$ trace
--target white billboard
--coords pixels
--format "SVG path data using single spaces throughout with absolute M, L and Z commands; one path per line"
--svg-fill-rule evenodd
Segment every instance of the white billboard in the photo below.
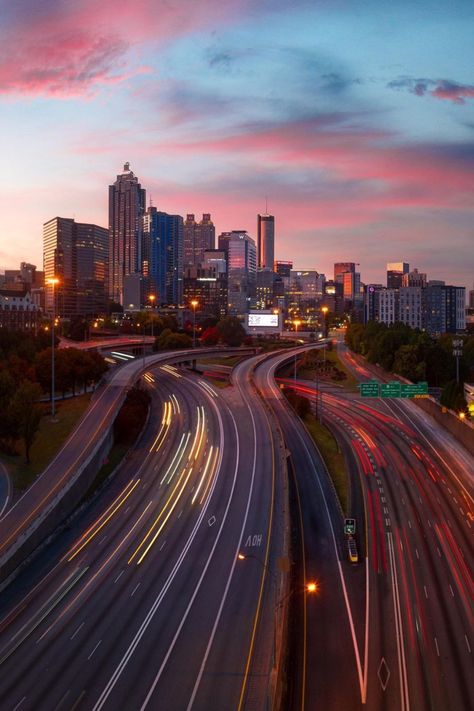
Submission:
M 248 313 L 248 327 L 263 327 L 278 328 L 279 324 L 279 318 L 278 314 L 264 314 Z

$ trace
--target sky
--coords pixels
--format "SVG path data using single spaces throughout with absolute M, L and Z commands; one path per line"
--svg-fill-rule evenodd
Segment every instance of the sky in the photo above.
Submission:
M 42 224 L 56 215 L 107 226 L 108 187 L 128 162 L 158 209 L 179 214 L 211 212 L 217 232 L 243 228 L 256 238 L 257 213 L 265 211 L 265 199 L 276 222 L 276 259 L 292 260 L 296 268 L 316 269 L 332 278 L 334 261 L 357 261 L 363 282 L 384 282 L 387 261 L 404 261 L 433 278 L 472 288 L 474 271 L 474 4 L 469 0 L 149 0 L 0 0 L 0 120 L 2 169 L 0 173 L 0 269 L 17 268 L 22 260 L 42 265 Z

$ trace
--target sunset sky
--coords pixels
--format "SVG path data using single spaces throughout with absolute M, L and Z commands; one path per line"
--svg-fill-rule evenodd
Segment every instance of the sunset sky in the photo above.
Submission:
M 471 288 L 474 278 L 474 3 L 470 0 L 163 0 L 0 0 L 0 123 L 2 142 L 0 233 L 0 269 L 18 267 L 20 260 L 42 265 L 42 223 L 57 215 L 107 226 L 107 189 L 127 160 L 158 208 L 176 214 L 211 212 L 217 230 L 246 229 L 255 238 L 257 213 L 265 210 L 265 195 L 276 220 L 276 258 L 294 260 L 295 267 L 317 269 L 332 278 L 333 261 L 359 261 L 362 281 L 384 282 L 386 261 L 405 261 L 434 277 Z

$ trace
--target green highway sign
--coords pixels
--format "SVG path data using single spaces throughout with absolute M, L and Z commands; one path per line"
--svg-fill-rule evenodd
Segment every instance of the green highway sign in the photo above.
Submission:
M 381 383 L 380 389 L 380 393 L 382 398 L 397 398 L 401 396 L 401 383 L 398 381 L 391 381 L 388 383 Z
M 401 383 L 401 392 L 400 394 L 401 398 L 406 398 L 428 396 L 428 383 L 423 381 L 422 382 L 405 384 L 407 383 Z
M 379 398 L 379 385 L 378 381 L 366 381 L 368 382 L 363 382 L 359 385 L 361 397 L 372 397 Z
M 347 535 L 355 535 L 356 527 L 356 523 L 355 519 L 350 518 L 346 518 L 345 520 L 344 527 L 344 533 Z

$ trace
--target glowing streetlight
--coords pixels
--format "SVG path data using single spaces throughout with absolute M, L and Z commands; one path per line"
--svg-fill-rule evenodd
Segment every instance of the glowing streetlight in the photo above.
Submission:
M 151 304 L 152 309 L 154 309 L 154 303 L 156 299 L 156 297 L 154 294 L 150 294 L 148 298 Z M 151 323 L 151 335 L 153 339 L 154 333 L 154 315 L 152 312 Z
M 297 371 L 297 355 L 295 352 L 294 361 L 294 381 L 296 381 Z M 293 321 L 295 328 L 296 335 L 298 331 L 298 327 L 302 324 L 300 320 L 297 319 Z
M 55 302 L 55 286 L 60 283 L 58 277 L 53 277 L 46 280 L 47 284 L 51 285 L 52 289 L 52 312 L 51 333 L 52 337 L 51 344 L 52 354 L 51 371 L 52 375 L 51 380 L 51 410 L 52 418 L 55 419 L 55 327 L 56 323 Z
M 197 347 L 196 346 L 196 330 L 195 326 L 196 316 L 196 308 L 198 307 L 199 303 L 197 300 L 193 299 L 194 300 L 191 300 L 190 304 L 193 310 L 193 348 Z
M 327 316 L 329 309 L 327 306 L 323 306 L 321 309 L 322 312 L 324 316 L 324 327 L 323 331 L 324 335 L 324 338 L 327 338 L 327 330 L 328 332 L 327 325 Z

